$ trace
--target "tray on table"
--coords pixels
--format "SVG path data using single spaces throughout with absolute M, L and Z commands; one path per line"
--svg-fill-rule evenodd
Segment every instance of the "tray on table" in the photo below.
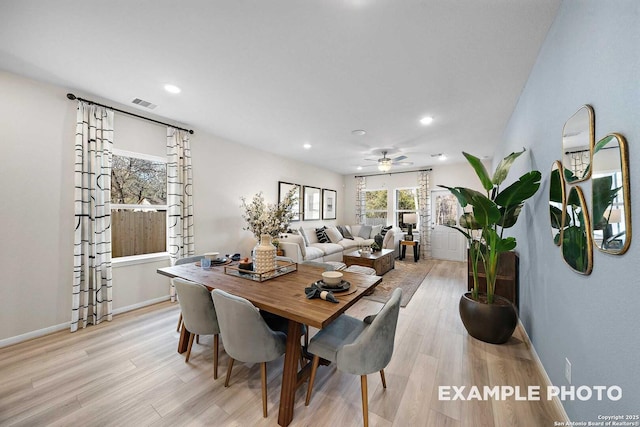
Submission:
M 297 271 L 297 263 L 293 263 L 279 260 L 276 260 L 277 266 L 275 269 L 260 273 L 254 271 L 241 269 L 238 265 L 229 265 L 224 267 L 224 273 L 230 275 L 254 281 L 261 282 L 296 271 Z

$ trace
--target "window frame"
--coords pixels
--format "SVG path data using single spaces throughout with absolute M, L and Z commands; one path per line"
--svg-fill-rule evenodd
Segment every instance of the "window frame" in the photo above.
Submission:
M 400 225 L 401 223 L 399 218 L 399 214 L 410 213 L 416 213 L 418 220 L 413 229 L 418 229 L 420 221 L 419 208 L 418 204 L 419 194 L 419 186 L 408 186 L 406 187 L 399 187 L 395 188 L 393 193 L 394 197 L 393 210 L 394 226 L 399 228 L 404 231 L 406 231 L 409 229 L 405 226 L 403 229 Z M 415 190 L 415 201 L 416 205 L 415 210 L 399 209 L 398 206 L 399 201 L 398 192 L 404 190 Z
M 365 195 L 364 197 L 365 201 L 365 208 L 364 210 L 365 222 L 369 219 L 368 214 L 370 212 L 385 212 L 385 226 L 388 222 L 389 206 L 388 196 L 389 198 L 389 190 L 385 188 L 376 188 L 374 189 L 364 189 Z M 386 194 L 385 201 L 386 199 L 386 205 L 384 209 L 379 209 L 371 210 L 367 209 L 366 201 L 367 197 L 366 198 L 366 193 L 371 192 L 377 192 L 379 191 L 384 191 Z M 374 219 L 376 218 L 371 218 Z
M 168 204 L 160 205 L 124 204 L 110 203 L 110 213 L 115 209 L 124 209 L 131 210 L 135 209 L 144 210 L 156 210 L 165 212 L 165 227 L 167 231 L 165 245 L 165 251 L 117 257 L 112 258 L 113 265 L 123 266 L 164 260 L 169 259 L 168 244 Z M 164 157 L 114 148 L 111 155 L 115 156 L 135 158 L 152 162 L 161 163 L 168 164 L 168 159 Z M 167 187 L 167 195 L 168 193 L 168 180 L 164 183 Z

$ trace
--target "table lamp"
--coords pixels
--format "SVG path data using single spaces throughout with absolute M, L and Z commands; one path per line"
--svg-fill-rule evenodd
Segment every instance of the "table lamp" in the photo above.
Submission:
M 403 223 L 407 225 L 408 229 L 408 232 L 406 236 L 405 236 L 407 240 L 413 240 L 413 236 L 412 231 L 413 231 L 413 227 L 417 222 L 417 214 L 413 213 L 406 213 L 404 214 L 403 215 Z M 407 237 L 410 236 L 412 237 Z

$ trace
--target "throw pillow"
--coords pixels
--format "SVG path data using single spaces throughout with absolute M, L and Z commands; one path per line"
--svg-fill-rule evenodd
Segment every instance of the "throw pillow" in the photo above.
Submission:
M 382 226 L 383 225 L 375 225 L 377 226 L 372 226 L 372 228 L 370 234 L 370 238 L 374 238 L 376 235 L 381 234 Z
M 349 230 L 346 226 L 338 226 L 338 229 L 342 235 L 345 239 L 349 239 L 353 240 L 353 237 Z
M 382 246 L 384 248 L 393 248 L 393 245 L 394 233 L 388 233 L 384 236 Z
M 369 239 L 371 234 L 372 226 L 366 225 L 362 225 L 358 234 L 358 237 L 360 237 L 364 239 Z
M 383 227 L 380 234 L 384 237 L 387 233 L 392 227 L 392 225 L 390 225 L 386 227 Z
M 331 227 L 326 228 L 325 233 L 326 235 L 329 239 L 331 243 L 337 243 L 343 239 L 342 235 L 335 226 L 331 226 Z
M 328 243 L 330 242 L 329 238 L 326 233 L 326 227 L 323 226 L 323 227 L 315 229 L 316 235 L 319 243 Z
M 310 246 L 310 244 L 307 236 L 303 228 L 301 226 L 299 229 L 299 233 L 302 237 L 304 241 L 305 246 Z

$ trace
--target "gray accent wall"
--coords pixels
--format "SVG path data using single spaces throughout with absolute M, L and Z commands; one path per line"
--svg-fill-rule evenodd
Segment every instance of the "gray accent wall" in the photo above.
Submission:
M 511 179 L 532 167 L 544 173 L 541 190 L 527 207 L 513 234 L 517 237 L 521 263 L 521 319 L 553 384 L 557 386 L 569 386 L 564 374 L 565 357 L 572 363 L 572 386 L 620 386 L 623 391 L 622 399 L 616 401 L 591 399 L 587 401 L 564 400 L 563 405 L 572 421 L 598 421 L 598 415 L 638 415 L 640 407 L 640 224 L 640 2 L 633 0 L 619 1 L 573 0 L 563 2 L 504 134 L 504 138 L 494 156 L 494 163 L 512 151 L 527 147 L 526 160 L 519 159 L 513 167 Z M 613 256 L 595 251 L 593 274 L 582 276 L 571 271 L 563 262 L 560 251 L 552 242 L 548 216 L 549 174 L 553 161 L 561 159 L 561 135 L 564 122 L 585 103 L 594 107 L 596 141 L 611 132 L 619 132 L 628 138 L 634 234 L 629 252 L 622 256 Z M 591 202 L 591 188 L 589 183 L 582 186 L 589 206 Z

